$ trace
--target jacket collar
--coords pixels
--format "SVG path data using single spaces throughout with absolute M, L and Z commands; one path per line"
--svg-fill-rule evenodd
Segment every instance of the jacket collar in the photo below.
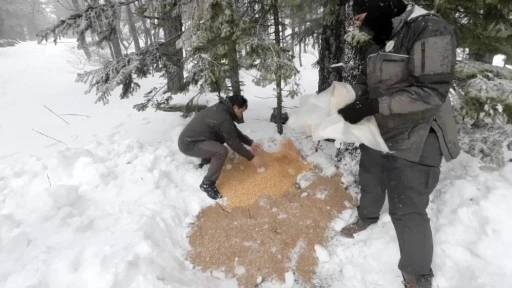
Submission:
M 232 119 L 232 120 L 238 124 L 244 123 L 244 119 L 239 119 L 235 113 L 234 114 L 233 106 L 229 101 L 223 98 L 219 98 L 219 103 L 224 106 L 227 110 L 227 112 Z
M 410 21 L 416 18 L 429 14 L 433 14 L 433 12 L 428 11 L 419 6 L 413 4 L 409 4 L 405 12 L 401 15 L 393 19 L 392 18 L 393 24 L 393 36 L 397 34 L 405 23 Z

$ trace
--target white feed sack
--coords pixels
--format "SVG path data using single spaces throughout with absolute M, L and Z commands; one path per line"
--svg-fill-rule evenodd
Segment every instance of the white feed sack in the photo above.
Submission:
M 355 92 L 349 84 L 341 82 L 333 82 L 333 84 L 327 89 L 318 94 L 303 95 L 299 100 L 299 107 L 291 113 L 288 126 L 294 129 L 303 131 L 315 141 L 326 139 L 331 139 L 358 144 L 362 143 L 374 149 L 386 152 L 390 152 L 382 137 L 374 117 L 370 115 L 357 124 L 351 124 L 345 121 L 342 116 L 337 113 L 338 110 L 355 100 Z

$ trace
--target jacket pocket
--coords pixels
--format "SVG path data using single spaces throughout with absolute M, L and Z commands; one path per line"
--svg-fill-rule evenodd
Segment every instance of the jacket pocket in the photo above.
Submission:
M 455 58 L 452 40 L 451 36 L 448 35 L 444 36 L 437 36 L 423 39 L 415 42 L 413 49 L 413 57 L 412 61 L 414 68 L 414 75 L 417 76 L 431 75 L 451 73 L 453 71 L 453 67 L 455 63 Z
M 409 74 L 408 71 L 409 56 L 397 54 L 380 52 L 368 58 L 368 84 L 387 88 L 392 88 L 400 85 L 408 81 Z

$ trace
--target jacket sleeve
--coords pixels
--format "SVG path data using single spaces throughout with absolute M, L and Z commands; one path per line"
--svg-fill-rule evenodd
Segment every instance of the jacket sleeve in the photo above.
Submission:
M 236 127 L 235 127 L 237 130 L 238 137 L 242 143 L 248 146 L 250 146 L 252 145 L 254 141 L 249 137 L 246 135 Z
M 235 125 L 232 120 L 228 119 L 223 120 L 219 125 L 220 133 L 222 134 L 227 145 L 238 154 L 250 161 L 254 158 L 254 154 L 246 148 L 239 137 L 239 133 L 241 133 Z M 247 136 L 243 135 L 248 138 L 243 140 L 251 140 Z
M 454 70 L 456 59 L 456 40 L 455 35 L 451 26 L 443 20 L 435 16 L 425 16 L 429 18 L 424 21 L 420 20 L 412 23 L 410 33 L 411 40 L 408 44 L 409 57 L 408 72 L 410 85 L 404 88 L 398 89 L 391 94 L 379 98 L 379 112 L 384 115 L 406 113 L 411 113 L 440 108 L 447 98 L 454 75 Z

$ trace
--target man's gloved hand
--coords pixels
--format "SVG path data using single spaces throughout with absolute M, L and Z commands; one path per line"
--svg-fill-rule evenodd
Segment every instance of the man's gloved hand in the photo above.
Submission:
M 338 113 L 348 122 L 352 124 L 356 124 L 366 117 L 372 115 L 379 113 L 379 104 L 378 99 L 370 99 L 366 98 L 361 100 L 357 100 L 350 104 L 338 110 Z

